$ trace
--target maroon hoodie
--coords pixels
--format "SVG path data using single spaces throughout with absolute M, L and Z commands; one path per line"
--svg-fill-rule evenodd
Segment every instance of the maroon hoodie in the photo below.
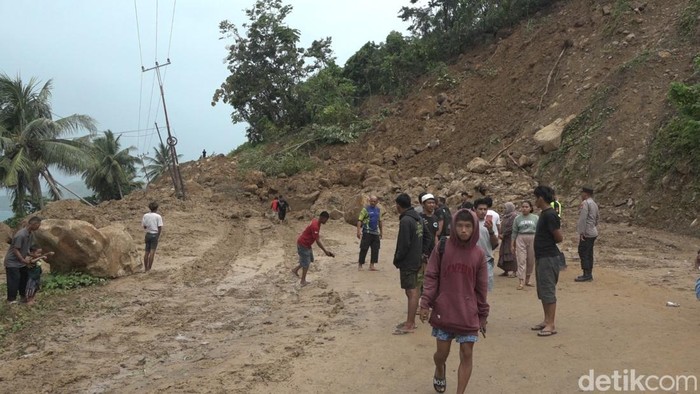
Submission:
M 484 252 L 477 245 L 479 238 L 479 222 L 475 213 L 469 210 L 461 210 L 453 216 L 450 238 L 446 242 L 444 256 L 440 256 L 438 244 L 431 254 L 425 274 L 424 287 L 420 302 L 421 308 L 431 308 L 430 325 L 458 335 L 478 335 L 479 328 L 484 325 L 489 313 L 489 306 L 487 302 L 488 272 Z M 456 218 L 458 213 L 463 211 L 470 212 L 474 229 L 469 241 L 465 243 L 459 240 L 456 230 Z

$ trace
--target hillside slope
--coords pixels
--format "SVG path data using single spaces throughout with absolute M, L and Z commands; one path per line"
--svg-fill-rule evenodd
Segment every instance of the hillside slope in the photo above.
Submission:
M 375 120 L 375 127 L 354 144 L 316 152 L 325 162 L 324 171 L 351 163 L 372 163 L 381 165 L 396 178 L 407 179 L 418 176 L 433 176 L 440 165 L 448 165 L 451 172 L 463 169 L 474 156 L 490 160 L 500 151 L 510 170 L 521 173 L 507 153 L 517 159 L 524 154 L 535 162 L 525 171 L 539 182 L 554 185 L 569 207 L 576 205 L 577 190 L 582 184 L 593 185 L 605 209 L 604 219 L 661 227 L 673 224 L 673 230 L 700 234 L 700 228 L 687 226 L 699 216 L 694 191 L 684 185 L 682 177 L 669 177 L 665 186 L 649 183 L 647 158 L 651 141 L 673 112 L 666 98 L 671 81 L 688 81 L 693 75 L 692 59 L 697 53 L 697 37 L 683 37 L 679 27 L 681 18 L 691 3 L 687 0 L 647 2 L 571 0 L 559 2 L 491 42 L 465 53 L 450 67 L 450 76 L 457 82 L 453 89 L 439 91 L 435 80 L 426 79 L 417 91 L 402 100 L 373 99 L 365 114 Z M 535 132 L 559 118 L 572 116 L 577 116 L 564 131 L 562 146 L 554 152 L 544 155 L 531 138 Z M 659 208 L 672 199 L 676 208 L 672 218 Z M 495 177 L 488 177 L 487 188 L 500 181 Z M 423 149 L 426 145 L 441 142 L 436 149 Z M 543 95 L 551 72 L 547 94 Z

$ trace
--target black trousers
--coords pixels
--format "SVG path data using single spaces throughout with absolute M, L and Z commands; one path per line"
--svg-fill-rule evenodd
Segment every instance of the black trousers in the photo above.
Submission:
M 18 292 L 21 297 L 25 297 L 29 271 L 28 267 L 17 268 L 11 267 L 5 267 L 7 282 L 7 301 L 16 301 Z
M 379 235 L 363 233 L 360 245 L 359 263 L 364 265 L 366 258 L 367 252 L 371 247 L 371 252 L 370 263 L 374 264 L 378 263 L 380 244 L 380 237 Z
M 579 241 L 578 249 L 578 253 L 580 258 L 581 263 L 581 267 L 583 271 L 591 271 L 593 267 L 594 259 L 594 245 L 596 238 L 592 237 L 593 238 L 587 238 Z

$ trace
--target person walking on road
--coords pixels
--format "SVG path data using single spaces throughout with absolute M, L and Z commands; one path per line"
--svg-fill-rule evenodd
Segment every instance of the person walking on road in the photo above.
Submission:
M 576 282 L 587 282 L 593 280 L 592 272 L 594 261 L 594 244 L 598 236 L 599 208 L 593 199 L 593 189 L 589 187 L 584 187 L 581 192 L 582 202 L 580 206 L 579 217 L 577 225 L 577 232 L 579 236 L 578 254 L 580 258 L 583 274 L 575 279 Z
M 362 209 L 359 215 L 357 226 L 357 236 L 360 240 L 360 251 L 358 265 L 358 270 L 362 270 L 365 263 L 368 250 L 371 249 L 370 264 L 369 271 L 377 271 L 375 266 L 378 262 L 380 245 L 383 231 L 383 227 L 380 208 L 378 206 L 378 197 L 373 195 L 369 200 L 369 204 Z
M 318 219 L 314 218 L 311 222 L 299 236 L 297 240 L 297 250 L 299 258 L 299 263 L 291 272 L 300 279 L 300 284 L 302 287 L 310 284 L 306 279 L 307 274 L 310 264 L 314 261 L 314 257 L 312 247 L 315 242 L 327 257 L 336 257 L 333 253 L 326 249 L 320 239 L 320 227 L 329 220 L 330 216 L 328 212 L 322 211 Z M 303 270 L 300 277 L 299 270 Z

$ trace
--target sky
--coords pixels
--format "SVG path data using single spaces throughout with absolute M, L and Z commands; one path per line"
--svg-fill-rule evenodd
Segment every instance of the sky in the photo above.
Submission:
M 197 159 L 205 148 L 209 154 L 227 153 L 245 141 L 245 125 L 231 123 L 231 106 L 221 103 L 211 107 L 212 95 L 228 75 L 225 61 L 227 40 L 220 40 L 219 22 L 226 19 L 239 26 L 246 21 L 244 9 L 254 5 L 254 0 L 120 0 L 105 1 L 85 0 L 0 0 L 0 14 L 4 16 L 0 28 L 0 71 L 12 76 L 19 75 L 25 82 L 34 76 L 42 81 L 53 80 L 52 106 L 54 114 L 59 117 L 76 113 L 90 115 L 96 120 L 100 131 L 109 129 L 121 136 L 122 146 L 134 146 L 138 155 L 151 154 L 159 139 L 153 127 L 156 121 L 165 137 L 166 127 L 154 71 L 142 72 L 141 67 L 149 68 L 170 58 L 172 64 L 162 68 L 166 103 L 172 131 L 178 140 L 177 149 L 185 161 Z M 294 8 L 286 23 L 301 31 L 301 44 L 307 46 L 315 39 L 331 36 L 338 64 L 342 64 L 368 41 L 382 42 L 392 29 L 405 33 L 407 24 L 396 17 L 400 8 L 409 4 L 409 0 L 287 0 Z

